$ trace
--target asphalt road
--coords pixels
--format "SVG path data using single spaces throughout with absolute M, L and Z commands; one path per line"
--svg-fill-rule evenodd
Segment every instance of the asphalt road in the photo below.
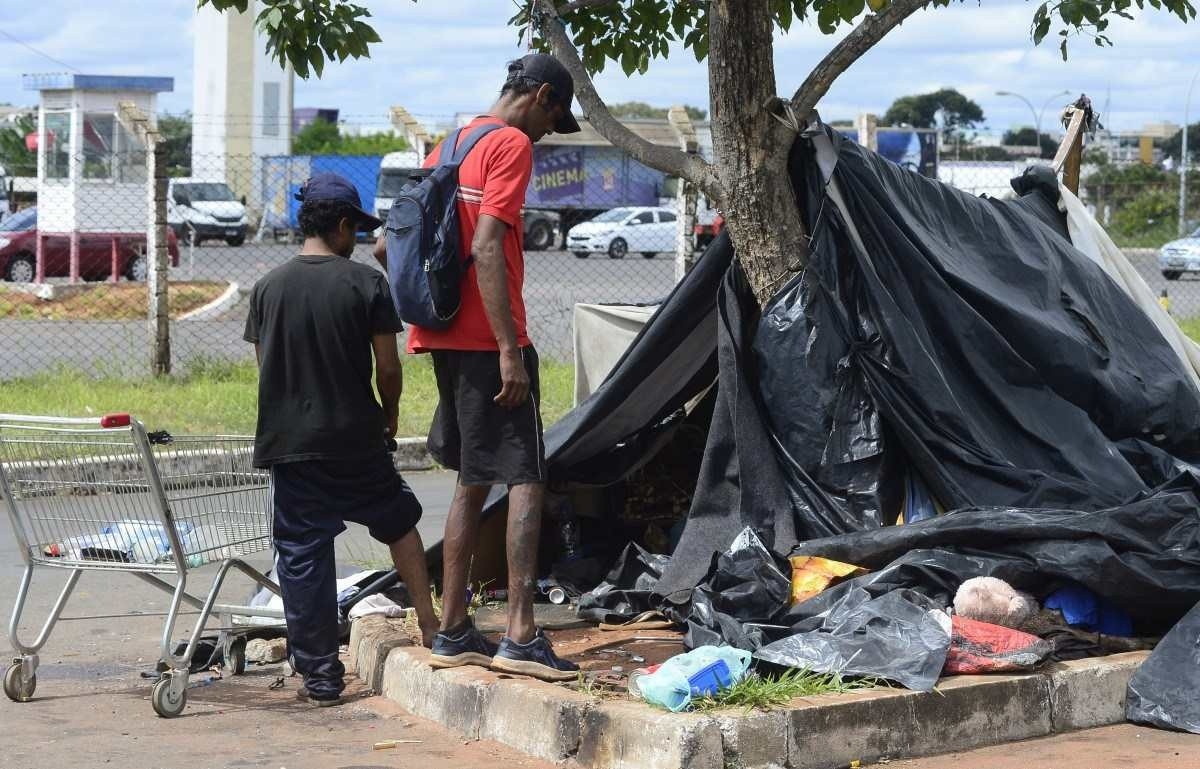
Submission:
M 637 303 L 658 301 L 673 288 L 674 265 L 670 254 L 661 254 L 652 260 L 635 253 L 620 261 L 602 255 L 580 260 L 565 251 L 527 253 L 525 294 L 530 335 L 542 356 L 568 360 L 572 357 L 572 313 L 575 303 Z M 64 364 L 99 373 L 113 371 L 130 376 L 147 372 L 151 335 L 145 322 L 0 320 L 0 378 L 20 376 Z M 172 324 L 172 355 L 178 368 L 197 358 L 248 359 L 253 352 L 241 339 L 246 315 L 245 298 L 255 281 L 296 254 L 298 246 L 248 243 L 238 248 L 206 243 L 192 250 L 184 246 L 179 267 L 172 270 L 171 280 L 213 280 L 237 282 L 242 293 L 241 301 L 213 320 L 176 322 Z M 354 259 L 374 266 L 369 244 L 359 244 Z
M 669 253 L 648 260 L 635 253 L 619 261 L 596 254 L 585 260 L 563 251 L 527 253 L 525 294 L 530 334 L 543 357 L 570 360 L 573 354 L 572 314 L 575 303 L 649 303 L 662 299 L 673 286 L 674 264 Z M 0 378 L 25 375 L 63 364 L 97 373 L 114 372 L 124 375 L 146 374 L 151 335 L 144 322 L 0 320 Z M 199 358 L 250 359 L 252 350 L 241 340 L 246 312 L 246 296 L 256 280 L 294 255 L 298 246 L 248 243 L 239 248 L 207 243 L 190 251 L 185 245 L 179 267 L 173 270 L 172 280 L 216 280 L 237 282 L 242 293 L 238 302 L 212 320 L 174 322 L 172 326 L 172 349 L 176 370 L 186 369 L 188 362 Z M 1154 250 L 1129 250 L 1131 260 L 1156 293 L 1168 289 L 1173 311 L 1177 317 L 1200 316 L 1200 279 L 1188 278 L 1168 283 L 1159 272 Z M 354 259 L 373 265 L 369 244 L 359 244 Z

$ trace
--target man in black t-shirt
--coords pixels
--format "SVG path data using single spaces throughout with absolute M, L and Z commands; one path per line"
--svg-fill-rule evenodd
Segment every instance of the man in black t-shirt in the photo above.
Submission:
M 358 232 L 374 230 L 382 223 L 362 210 L 357 192 L 350 182 L 337 174 L 318 174 L 307 181 L 300 194 L 299 224 L 306 238 L 300 255 L 264 276 L 252 290 L 244 339 L 254 344 L 260 367 L 259 408 L 254 454 L 254 466 L 270 468 L 277 578 L 281 587 L 293 666 L 306 679 L 299 695 L 323 706 L 341 703 L 344 667 L 338 658 L 337 596 L 333 541 L 348 519 L 368 527 L 373 538 L 387 545 L 416 610 L 426 646 L 439 625 L 432 606 L 424 547 L 416 526 L 423 510 L 393 464 L 386 448 L 396 432 L 402 373 L 396 337 L 401 328 L 384 274 L 350 259 Z M 379 401 L 372 388 L 372 357 Z

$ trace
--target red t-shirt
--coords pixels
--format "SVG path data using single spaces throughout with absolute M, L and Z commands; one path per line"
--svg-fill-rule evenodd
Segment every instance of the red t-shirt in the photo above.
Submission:
M 506 262 L 509 299 L 519 346 L 531 345 L 526 328 L 526 314 L 522 293 L 524 276 L 522 211 L 533 165 L 532 142 L 517 128 L 505 126 L 482 137 L 459 168 L 458 210 L 463 257 L 467 258 L 480 215 L 487 214 L 508 224 L 503 241 L 503 251 Z M 464 278 L 461 290 L 461 306 L 450 327 L 442 331 L 411 326 L 408 335 L 408 353 L 420 353 L 438 349 L 477 351 L 498 350 L 498 345 L 486 313 L 477 280 L 476 268 L 473 263 Z M 499 118 L 482 116 L 474 119 L 459 135 L 464 138 L 477 127 L 491 122 L 504 125 Z M 443 145 L 439 144 L 424 162 L 427 168 L 437 164 Z

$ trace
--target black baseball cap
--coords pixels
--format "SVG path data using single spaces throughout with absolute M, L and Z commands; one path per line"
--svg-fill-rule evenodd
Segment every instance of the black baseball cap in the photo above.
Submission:
M 574 89 L 573 79 L 565 67 L 551 55 L 540 53 L 532 53 L 512 62 L 508 65 L 508 81 L 523 79 L 535 83 L 550 85 L 554 93 L 555 102 L 563 106 L 563 117 L 556 122 L 554 129 L 556 133 L 565 134 L 578 133 L 581 129 L 571 111 Z
M 302 202 L 326 200 L 341 202 L 352 208 L 359 217 L 359 230 L 372 231 L 382 226 L 383 222 L 363 209 L 358 191 L 350 181 L 340 174 L 324 172 L 312 176 L 304 183 L 294 198 Z

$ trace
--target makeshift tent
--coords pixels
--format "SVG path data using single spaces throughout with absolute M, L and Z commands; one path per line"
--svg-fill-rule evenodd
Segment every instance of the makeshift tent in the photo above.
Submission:
M 546 434 L 552 487 L 611 486 L 643 470 L 691 427 L 706 435 L 685 526 L 667 563 L 627 550 L 614 572 L 629 584 L 605 584 L 582 600 L 580 613 L 595 619 L 658 609 L 688 625 L 690 643 L 725 642 L 756 651 L 761 660 L 881 675 L 924 689 L 940 671 L 948 642 L 930 622 L 930 609 L 948 606 L 958 584 L 971 576 L 996 575 L 1040 597 L 1068 582 L 1080 583 L 1132 615 L 1141 633 L 1164 633 L 1200 600 L 1200 521 L 1195 462 L 1200 461 L 1200 404 L 1190 343 L 1168 332 L 1126 289 L 1100 264 L 1076 247 L 1056 189 L 1037 184 L 1014 200 L 979 199 L 904 170 L 822 128 L 797 141 L 792 154 L 793 183 L 812 244 L 807 267 L 788 282 L 761 313 L 724 237 L 719 238 L 654 315 L 599 389 Z M 872 569 L 792 608 L 779 558 L 794 554 L 821 555 Z M 951 513 L 894 527 L 907 491 L 916 486 Z M 1139 700 L 1157 723 L 1168 723 L 1180 689 L 1140 687 Z M 1180 680 L 1197 671 L 1168 668 Z

